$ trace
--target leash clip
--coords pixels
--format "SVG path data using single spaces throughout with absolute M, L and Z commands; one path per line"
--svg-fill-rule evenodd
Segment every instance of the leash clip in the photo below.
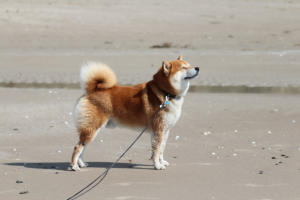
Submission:
M 165 96 L 165 100 L 160 106 L 160 108 L 164 108 L 168 106 L 170 103 L 168 95 Z

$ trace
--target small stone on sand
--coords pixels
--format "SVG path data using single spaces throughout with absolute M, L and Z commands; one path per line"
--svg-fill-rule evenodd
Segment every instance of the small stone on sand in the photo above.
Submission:
M 207 136 L 205 135 L 210 135 L 212 133 L 209 131 L 207 131 L 202 134 L 204 135 Z

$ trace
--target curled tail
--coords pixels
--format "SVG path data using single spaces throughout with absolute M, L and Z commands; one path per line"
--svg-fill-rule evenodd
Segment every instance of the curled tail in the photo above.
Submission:
M 117 83 L 117 79 L 115 74 L 112 70 L 111 68 L 104 64 L 100 63 L 93 62 L 89 62 L 89 63 L 83 65 L 81 69 L 80 76 L 80 82 L 82 90 L 86 93 L 91 93 L 97 90 L 98 89 L 107 89 L 112 87 L 116 85 Z

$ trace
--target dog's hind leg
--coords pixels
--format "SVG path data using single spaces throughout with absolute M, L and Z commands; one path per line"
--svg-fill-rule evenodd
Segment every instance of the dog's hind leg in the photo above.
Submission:
M 107 119 L 100 125 L 100 128 L 95 128 L 81 129 L 79 130 L 80 136 L 78 144 L 74 147 L 74 149 L 72 157 L 71 166 L 72 170 L 76 171 L 83 167 L 87 167 L 88 166 L 87 163 L 83 162 L 82 156 L 83 158 L 83 152 L 86 147 L 87 144 L 89 143 L 96 137 L 97 133 L 101 131 L 101 129 L 105 127 Z
M 83 168 L 89 166 L 87 165 L 89 164 L 84 162 L 82 156 L 83 158 L 84 149 L 85 151 L 85 146 L 83 146 L 83 149 L 80 154 L 78 160 L 78 164 L 80 168 Z
M 76 118 L 77 122 L 77 127 L 79 134 L 79 141 L 75 147 L 72 155 L 71 162 L 71 169 L 75 171 L 80 170 L 80 167 L 85 167 L 88 165 L 82 161 L 82 154 L 87 144 L 91 142 L 102 128 L 104 128 L 108 120 L 108 116 L 106 114 L 102 113 L 93 105 L 89 103 L 84 99 L 79 102 L 79 104 L 77 107 L 77 114 Z
M 84 149 L 84 143 L 83 145 L 80 141 L 74 148 L 73 154 L 72 155 L 71 168 L 73 171 L 77 171 L 81 169 L 80 168 L 78 165 L 79 158 L 81 154 Z

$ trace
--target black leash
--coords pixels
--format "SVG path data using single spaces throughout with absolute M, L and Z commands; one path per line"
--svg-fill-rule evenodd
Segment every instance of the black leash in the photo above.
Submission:
M 146 126 L 142 131 L 137 137 L 122 154 L 117 158 L 115 162 L 110 165 L 107 169 L 96 178 L 92 181 L 86 186 L 67 199 L 68 200 L 72 200 L 76 199 L 85 194 L 94 188 L 102 182 L 107 175 L 108 173 L 120 160 L 130 149 L 139 139 L 143 134 L 149 127 L 156 117 L 158 113 L 170 104 L 169 99 L 169 95 L 166 95 L 165 97 L 165 101 L 161 104 L 157 112 L 153 115 L 152 120 L 150 120 Z

